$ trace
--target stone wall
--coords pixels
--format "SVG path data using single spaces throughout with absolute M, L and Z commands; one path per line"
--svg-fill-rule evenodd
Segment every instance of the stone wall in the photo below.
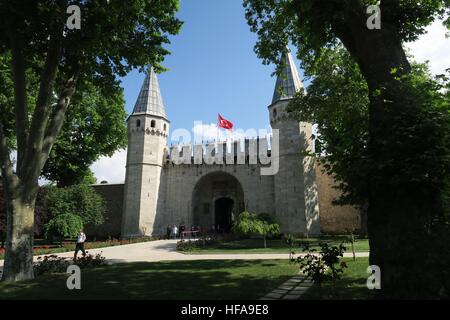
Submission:
M 184 222 L 188 227 L 193 221 L 193 203 L 192 194 L 198 181 L 210 173 L 217 172 L 227 173 L 237 178 L 242 186 L 245 204 L 250 211 L 261 212 L 275 212 L 274 203 L 274 193 L 273 176 L 261 176 L 259 173 L 260 165 L 245 165 L 241 166 L 227 165 L 200 166 L 194 165 L 181 165 L 175 166 L 167 165 L 171 167 L 164 169 L 159 202 L 155 224 L 157 233 L 162 233 L 167 224 Z M 351 230 L 357 232 L 360 228 L 360 214 L 356 208 L 349 206 L 336 206 L 331 203 L 339 194 L 339 190 L 332 188 L 335 184 L 333 178 L 322 172 L 322 168 L 319 164 L 316 168 L 316 180 L 319 197 L 319 207 L 321 232 L 327 234 L 342 234 Z M 107 184 L 92 186 L 95 190 L 101 194 L 106 201 L 107 205 L 106 220 L 105 224 L 87 232 L 92 236 L 102 238 L 119 237 L 121 230 L 123 207 L 124 184 Z
M 106 202 L 106 206 L 105 223 L 101 225 L 85 231 L 91 241 L 94 238 L 105 239 L 109 237 L 116 238 L 120 238 L 122 220 L 124 188 L 124 184 L 102 184 L 98 185 L 93 185 L 94 190 L 102 196 Z
M 155 232 L 164 232 L 166 225 L 184 223 L 189 226 L 194 222 L 194 213 L 195 207 L 192 196 L 197 183 L 203 178 L 208 176 L 213 173 L 218 173 L 227 174 L 237 179 L 242 188 L 244 201 L 244 206 L 250 211 L 275 213 L 274 202 L 274 195 L 273 176 L 260 176 L 260 165 L 208 165 L 204 166 L 198 165 L 176 165 L 168 164 L 163 171 L 163 177 L 161 187 L 163 199 L 160 198 L 161 206 L 155 225 Z M 213 209 L 213 202 L 209 208 Z
M 360 230 L 360 224 L 361 222 L 359 210 L 351 206 L 341 206 L 333 205 L 332 202 L 339 196 L 340 192 L 338 189 L 333 188 L 336 184 L 333 178 L 327 174 L 322 172 L 323 168 L 319 163 L 316 167 L 316 181 L 318 189 L 321 232 L 327 234 L 343 234 L 352 231 L 356 232 Z

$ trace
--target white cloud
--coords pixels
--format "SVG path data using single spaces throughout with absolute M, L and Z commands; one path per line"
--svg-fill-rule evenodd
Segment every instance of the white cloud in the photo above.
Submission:
M 419 62 L 429 61 L 430 66 L 433 74 L 441 74 L 445 72 L 445 69 L 450 68 L 450 39 L 445 36 L 449 31 L 442 25 L 442 20 L 437 20 L 426 28 L 427 33 L 421 36 L 417 41 L 406 44 L 406 48 L 409 49 L 415 60 Z M 202 142 L 215 141 L 218 135 L 220 141 L 231 140 L 239 140 L 247 137 L 265 136 L 264 130 L 268 133 L 271 133 L 270 128 L 263 130 L 251 129 L 246 130 L 240 129 L 228 130 L 220 129 L 218 134 L 218 128 L 216 123 L 204 124 L 199 122 L 194 124 L 192 138 L 190 142 Z M 90 167 L 99 182 L 105 180 L 111 183 L 123 183 L 125 179 L 126 150 L 119 150 L 111 157 L 102 157 Z
M 124 183 L 125 179 L 125 167 L 126 163 L 127 149 L 118 151 L 111 157 L 102 157 L 91 166 L 91 169 L 97 179 L 97 182 L 106 181 L 109 183 Z
M 449 31 L 446 27 L 442 25 L 442 20 L 436 20 L 431 25 L 426 28 L 427 33 L 421 36 L 417 41 L 405 44 L 417 62 L 424 62 L 428 60 L 433 74 L 443 74 L 447 68 L 450 68 L 450 39 L 445 36 Z

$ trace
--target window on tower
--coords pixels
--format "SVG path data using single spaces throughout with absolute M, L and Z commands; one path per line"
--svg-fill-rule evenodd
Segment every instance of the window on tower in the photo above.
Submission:
M 141 120 L 139 119 L 137 119 L 136 123 L 136 127 L 140 127 L 141 125 Z
M 277 110 L 275 107 L 273 110 L 273 116 L 274 118 L 277 117 Z
M 164 131 L 166 131 L 167 125 L 165 123 L 163 129 L 164 127 Z
M 156 126 L 156 122 L 157 121 L 153 120 L 151 122 L 151 128 L 155 128 Z

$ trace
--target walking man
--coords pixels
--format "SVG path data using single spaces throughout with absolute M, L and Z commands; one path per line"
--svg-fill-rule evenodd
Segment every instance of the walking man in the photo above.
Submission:
M 83 257 L 87 256 L 84 248 L 84 244 L 86 240 L 86 236 L 82 229 L 80 229 L 80 231 L 78 235 L 77 240 L 74 256 L 74 262 L 77 258 L 77 254 L 81 249 Z

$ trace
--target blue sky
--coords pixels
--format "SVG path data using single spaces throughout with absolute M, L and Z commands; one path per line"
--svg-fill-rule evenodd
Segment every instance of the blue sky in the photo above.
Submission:
M 269 127 L 267 107 L 271 102 L 276 79 L 271 76 L 276 66 L 265 66 L 252 50 L 258 38 L 250 30 L 246 23 L 241 0 L 181 0 L 181 9 L 177 16 L 185 23 L 180 34 L 171 38 L 172 43 L 167 48 L 173 53 L 165 59 L 164 65 L 169 71 L 158 76 L 167 114 L 171 122 L 171 132 L 178 128 L 192 129 L 195 121 L 202 121 L 204 125 L 216 124 L 219 111 L 226 118 L 232 121 L 238 129 L 263 129 Z M 431 70 L 435 74 L 441 73 L 450 66 L 450 39 L 445 37 L 446 30 L 440 20 L 427 27 L 428 33 L 420 37 L 417 42 L 405 44 L 417 61 L 430 61 Z M 90 167 L 99 181 L 105 180 L 111 183 L 123 183 L 125 176 L 126 150 L 119 150 L 111 157 L 102 157 Z M 145 75 L 134 71 L 121 80 L 125 91 L 126 109 L 130 113 L 136 100 Z M 294 56 L 297 51 L 291 47 Z
M 178 16 L 184 23 L 180 34 L 171 38 L 171 43 L 167 48 L 173 53 L 165 59 L 164 66 L 170 70 L 159 75 L 159 80 L 167 114 L 171 123 L 171 129 L 184 128 L 191 130 L 194 121 L 199 120 L 206 124 L 216 123 L 218 112 L 233 122 L 237 128 L 248 129 L 263 129 L 269 127 L 267 108 L 271 101 L 275 84 L 275 77 L 271 77 L 275 65 L 265 66 L 252 50 L 257 39 L 246 23 L 241 0 L 182 0 Z M 134 71 L 123 79 L 127 111 L 131 113 L 145 75 Z

